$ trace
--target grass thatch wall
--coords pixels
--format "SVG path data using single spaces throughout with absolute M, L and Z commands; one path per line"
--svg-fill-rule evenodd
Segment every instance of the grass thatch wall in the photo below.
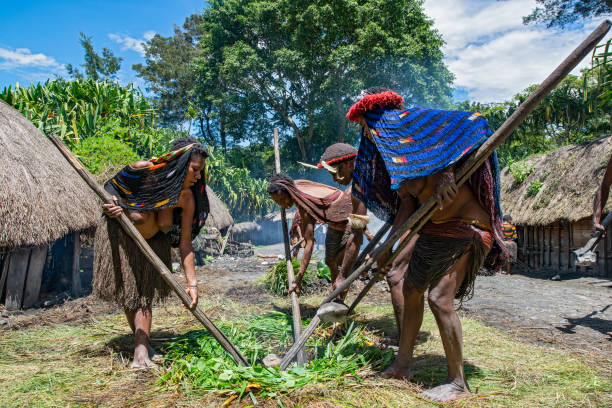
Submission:
M 513 218 L 513 222 L 519 225 L 543 226 L 559 221 L 574 222 L 592 215 L 593 196 L 599 186 L 608 160 L 612 152 L 612 137 L 608 136 L 588 143 L 560 148 L 546 155 L 533 156 L 520 163 L 524 169 L 532 169 L 520 184 L 508 168 L 504 168 L 501 174 L 501 205 L 504 214 L 510 214 Z M 612 200 L 608 200 L 607 210 L 612 209 Z
M 47 137 L 40 132 L 33 124 L 17 111 L 2 101 L 0 103 L 0 247 L 19 247 L 29 245 L 39 245 L 57 240 L 69 232 L 87 228 L 95 224 L 101 213 L 100 203 L 97 197 Z
M 209 186 L 206 186 L 206 190 L 209 201 L 210 207 L 210 213 L 205 222 L 205 226 L 217 228 L 220 231 L 228 227 L 234 223 L 233 219 L 230 213 L 223 202 L 219 198 Z

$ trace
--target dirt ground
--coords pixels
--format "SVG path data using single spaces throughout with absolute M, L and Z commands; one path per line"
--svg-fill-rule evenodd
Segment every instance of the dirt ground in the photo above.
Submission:
M 459 308 L 461 314 L 476 318 L 489 326 L 499 328 L 529 342 L 540 344 L 550 344 L 609 355 L 612 350 L 612 288 L 596 286 L 584 283 L 579 279 L 566 281 L 554 281 L 532 278 L 518 274 L 510 275 L 479 276 L 476 282 L 474 296 Z M 254 304 L 268 304 L 273 297 L 254 283 L 278 259 L 256 257 L 242 258 L 225 256 L 197 269 L 197 275 L 202 297 L 209 295 L 221 296 L 240 302 Z M 83 298 L 71 300 L 52 308 L 10 312 L 10 316 L 2 327 L 6 329 L 66 322 L 77 323 L 97 314 L 121 312 L 110 303 L 98 301 L 90 296 Z M 382 304 L 390 302 L 387 285 L 384 281 L 376 284 L 369 294 L 366 303 Z M 363 287 L 365 283 L 358 280 L 351 288 L 351 296 L 355 296 Z M 279 248 L 267 247 L 257 252 L 266 254 L 275 253 Z M 390 327 L 387 334 L 394 341 L 399 337 L 397 331 Z M 303 313 L 307 318 L 314 311 L 313 307 L 306 305 Z M 179 274 L 179 279 L 185 279 Z
M 481 389 L 479 399 L 454 406 L 599 406 L 600 401 L 612 401 L 612 394 L 598 386 L 612 371 L 612 339 L 608 334 L 612 323 L 612 289 L 592 286 L 578 281 L 556 282 L 517 275 L 505 276 L 478 277 L 473 299 L 465 302 L 460 311 L 464 323 L 466 370 L 477 393 L 480 382 Z M 31 372 L 37 382 L 26 392 L 26 385 L 18 387 L 21 404 L 12 402 L 11 406 L 219 406 L 225 397 L 186 396 L 171 390 L 160 392 L 156 385 L 157 378 L 153 373 L 135 374 L 129 371 L 133 339 L 118 308 L 89 296 L 48 308 L 9 313 L 0 329 L 0 353 L 6 353 L 6 363 L 0 362 L 0 380 Z M 325 407 L 348 406 L 436 406 L 418 401 L 419 388 L 441 380 L 445 365 L 435 323 L 428 312 L 419 341 L 417 363 L 423 373 L 419 381 L 422 385 L 369 378 L 359 387 L 336 388 L 316 387 L 290 395 L 283 406 Z M 239 315 L 274 309 L 289 313 L 288 303 L 256 286 L 256 280 L 277 260 L 272 258 L 236 258 L 225 256 L 197 269 L 203 309 L 214 322 L 221 322 Z M 390 345 L 397 344 L 398 336 L 391 313 L 389 293 L 385 282 L 378 282 L 358 311 L 357 320 L 380 332 Z M 152 345 L 159 349 L 166 341 L 200 326 L 179 305 L 175 296 L 167 304 L 155 310 Z M 322 294 L 302 298 L 301 308 L 303 317 L 313 317 Z M 94 364 L 93 369 L 76 374 L 69 364 L 77 364 L 83 357 Z M 494 330 L 475 323 L 474 318 L 488 326 L 503 330 L 509 337 L 500 337 Z M 147 391 L 126 402 L 136 387 L 144 387 Z M 24 344 L 31 341 L 45 353 L 31 352 Z M 358 280 L 350 291 L 352 297 L 363 287 L 364 283 Z M 537 400 L 532 394 L 543 387 L 550 389 Z M 49 393 L 49 401 L 38 397 L 43 391 Z M 492 342 L 500 349 L 495 352 L 487 349 Z M 345 397 L 351 402 L 341 403 L 333 399 Z M 267 248 L 257 252 L 275 253 L 276 249 Z M 24 346 L 20 347 L 16 336 L 23 336 Z M 566 385 L 571 381 L 582 381 L 583 385 Z M 69 353 L 65 356 L 52 354 L 63 350 Z M 94 385 L 86 377 L 100 379 Z M 32 340 L 49 332 L 49 337 Z M 487 386 L 494 391 L 487 397 Z M 178 273 L 177 277 L 182 283 L 185 278 Z

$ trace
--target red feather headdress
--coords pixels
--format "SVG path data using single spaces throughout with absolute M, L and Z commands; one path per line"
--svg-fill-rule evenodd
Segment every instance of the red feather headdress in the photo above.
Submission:
M 403 103 L 404 99 L 399 95 L 392 91 L 385 91 L 380 93 L 366 95 L 351 107 L 346 115 L 347 119 L 353 122 L 358 122 L 361 115 L 370 110 L 377 109 L 403 109 Z

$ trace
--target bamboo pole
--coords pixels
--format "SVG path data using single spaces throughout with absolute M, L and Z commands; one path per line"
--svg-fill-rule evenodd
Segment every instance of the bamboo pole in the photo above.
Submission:
M 125 213 L 122 213 L 120 217 L 116 218 L 128 236 L 130 236 L 144 255 L 160 274 L 164 280 L 175 292 L 183 303 L 190 311 L 206 328 L 211 334 L 235 360 L 239 364 L 245 366 L 249 366 L 248 361 L 232 343 L 213 323 L 200 308 L 196 307 L 190 310 L 191 298 L 174 277 L 165 265 L 150 247 L 146 241 L 134 226 Z M 96 193 L 105 203 L 113 203 L 112 197 L 94 181 L 89 173 L 82 165 L 74 155 L 62 141 L 54 135 L 49 135 L 50 139 L 82 178 Z
M 549 94 L 601 40 L 610 29 L 611 22 L 606 20 L 595 29 L 540 85 L 497 130 L 492 136 L 479 147 L 475 153 L 470 155 L 463 164 L 456 172 L 456 184 L 461 187 L 469 178 L 488 158 L 493 152 L 537 106 L 545 96 Z M 365 271 L 369 269 L 381 253 L 391 250 L 398 239 L 410 230 L 406 238 L 401 241 L 392 256 L 387 260 L 387 264 L 392 263 L 395 258 L 437 210 L 437 199 L 432 196 L 390 237 L 372 253 L 372 257 L 364 264 L 353 272 L 348 278 L 326 297 L 322 303 L 327 303 L 344 290 Z M 305 343 L 309 335 L 314 331 L 320 320 L 313 318 L 301 337 L 294 344 L 281 361 L 280 368 L 285 370 L 292 358 Z M 385 265 L 379 265 L 382 269 Z
M 289 288 L 293 284 L 295 279 L 291 256 L 291 252 L 288 233 L 288 228 L 285 209 L 281 207 L 281 221 L 282 225 L 287 273 L 288 284 Z M 298 296 L 294 291 L 290 295 L 292 310 L 293 328 L 294 340 L 298 339 L 302 333 L 301 316 Z M 280 154 L 278 134 L 278 129 L 274 127 L 274 142 L 275 168 L 277 173 L 281 172 L 280 165 Z M 305 352 L 302 348 L 297 354 L 297 365 L 304 365 L 306 358 Z

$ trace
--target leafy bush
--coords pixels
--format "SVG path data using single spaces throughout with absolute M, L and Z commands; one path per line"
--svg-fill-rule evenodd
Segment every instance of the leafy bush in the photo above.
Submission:
M 271 211 L 276 205 L 275 203 L 267 192 L 267 180 L 252 177 L 247 169 L 234 167 L 228 163 L 224 156 L 214 151 L 213 147 L 209 149 L 210 156 L 207 160 L 207 182 L 224 203 L 228 206 L 233 216 L 237 221 L 257 219 Z
M 513 163 L 509 166 L 509 170 L 513 177 L 516 183 L 520 184 L 533 172 L 534 166 L 533 164 L 525 161 L 520 161 L 522 162 L 517 162 Z
M 526 197 L 529 197 L 536 196 L 540 190 L 543 184 L 541 181 L 532 181 L 528 187 L 526 193 Z
M 286 261 L 284 260 L 279 263 L 269 268 L 264 275 L 261 280 L 263 287 L 272 293 L 278 295 L 286 295 L 288 291 L 288 283 Z M 308 268 L 303 277 L 302 284 L 302 288 L 305 289 L 314 282 L 318 273 Z M 292 264 L 296 276 L 300 266 L 300 259 L 292 258 Z
M 123 87 L 116 82 L 87 80 L 81 79 L 70 81 L 57 79 L 43 83 L 33 84 L 29 87 L 4 88 L 0 94 L 0 98 L 17 109 L 45 134 L 58 134 L 70 148 L 82 140 L 96 135 L 109 119 L 118 120 L 121 126 L 136 129 L 144 129 L 154 126 L 155 112 L 149 100 L 131 86 Z
M 390 350 L 383 351 L 374 346 L 372 333 L 361 327 L 350 326 L 346 334 L 335 343 L 327 336 L 325 331 L 319 331 L 307 342 L 306 351 L 313 358 L 307 366 L 296 366 L 286 371 L 282 371 L 278 368 L 266 368 L 257 362 L 271 352 L 281 353 L 286 350 L 291 341 L 292 326 L 289 316 L 278 312 L 270 312 L 264 316 L 252 317 L 244 328 L 226 324 L 221 328 L 252 365 L 248 367 L 238 366 L 206 330 L 192 331 L 165 345 L 166 361 L 159 383 L 168 387 L 179 388 L 186 392 L 232 391 L 239 398 L 249 396 L 252 402 L 256 403 L 255 393 L 262 397 L 272 398 L 309 384 L 352 381 L 361 382 L 359 370 L 367 366 L 379 368 L 389 365 L 394 353 Z
M 128 164 L 138 160 L 139 158 L 127 144 L 108 135 L 101 136 L 103 137 L 90 138 L 83 140 L 72 149 L 74 153 L 86 167 L 88 171 L 94 174 L 99 174 L 105 171 L 109 168 L 113 168 L 117 170 Z
M 331 282 L 331 272 L 329 266 L 328 266 L 322 261 L 318 261 L 317 264 L 317 274 L 319 278 L 329 280 L 327 281 Z

